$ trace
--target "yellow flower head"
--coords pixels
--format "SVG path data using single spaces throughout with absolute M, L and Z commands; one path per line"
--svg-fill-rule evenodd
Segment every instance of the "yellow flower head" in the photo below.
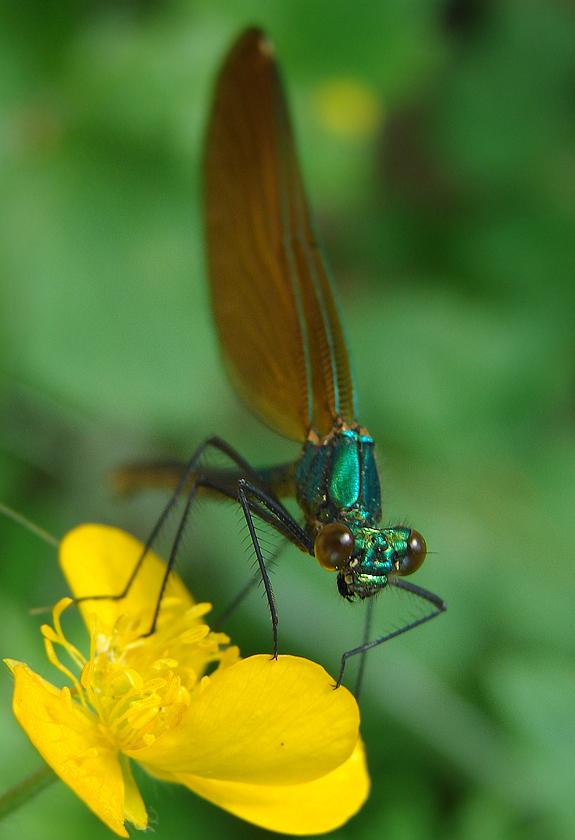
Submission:
M 351 140 L 371 139 L 379 128 L 383 118 L 383 110 L 376 94 L 366 83 L 350 78 L 332 78 L 319 88 L 316 97 L 318 114 L 321 124 L 331 133 L 343 139 Z
M 129 759 L 137 760 L 151 775 L 186 786 L 235 815 L 269 829 L 292 834 L 325 833 L 343 824 L 361 807 L 370 790 L 363 748 L 358 732 L 359 713 L 354 699 L 345 688 L 333 689 L 333 681 L 318 664 L 286 655 L 274 660 L 263 654 L 243 660 L 224 634 L 211 632 L 203 620 L 211 605 L 195 603 L 178 577 L 170 577 L 155 632 L 147 637 L 165 564 L 150 552 L 126 599 L 81 601 L 80 608 L 91 637 L 88 659 L 65 638 L 59 618 L 72 599 L 63 599 L 53 610 L 53 626 L 42 627 L 49 660 L 72 684 L 59 690 L 22 663 L 6 660 L 15 677 L 13 708 L 17 719 L 47 763 L 113 832 L 126 838 L 125 819 L 141 830 L 147 828 L 147 811 L 131 774 Z M 60 562 L 75 597 L 119 592 L 144 549 L 138 541 L 117 529 L 86 524 L 69 533 L 60 545 Z M 72 660 L 71 669 L 61 662 L 62 652 Z

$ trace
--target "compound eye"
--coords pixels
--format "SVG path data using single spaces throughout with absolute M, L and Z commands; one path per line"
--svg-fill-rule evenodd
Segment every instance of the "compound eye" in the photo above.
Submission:
M 397 570 L 397 575 L 404 576 L 410 575 L 417 571 L 425 560 L 427 550 L 425 541 L 421 534 L 415 530 L 411 530 L 407 543 L 407 548 L 405 556 L 399 562 Z
M 322 527 L 315 538 L 314 553 L 321 566 L 328 571 L 335 571 L 340 570 L 346 566 L 352 556 L 354 545 L 353 535 L 347 526 L 339 522 L 332 522 Z

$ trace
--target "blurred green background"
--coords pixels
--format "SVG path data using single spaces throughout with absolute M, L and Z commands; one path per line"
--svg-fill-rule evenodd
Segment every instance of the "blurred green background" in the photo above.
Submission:
M 188 456 L 206 435 L 217 432 L 257 465 L 295 457 L 299 448 L 265 430 L 240 406 L 221 372 L 207 302 L 200 202 L 202 140 L 213 76 L 231 40 L 247 25 L 257 22 L 272 35 L 283 67 L 308 190 L 339 288 L 360 394 L 360 418 L 379 444 L 387 524 L 404 518 L 425 535 L 431 555 L 416 579 L 448 601 L 447 614 L 370 654 L 361 709 L 374 790 L 362 812 L 334 836 L 478 840 L 575 837 L 575 285 L 575 5 L 567 0 L 421 0 L 226 2 L 28 0 L 0 5 L 0 498 L 58 537 L 80 522 L 101 520 L 146 537 L 164 502 L 161 492 L 119 502 L 108 492 L 109 471 L 122 462 L 160 455 Z M 295 551 L 284 554 L 275 576 L 282 651 L 309 655 L 336 674 L 340 653 L 361 639 L 363 608 L 339 600 L 333 581 L 316 563 Z M 53 549 L 8 520 L 0 519 L 0 654 L 27 661 L 51 678 L 32 607 L 53 603 L 66 592 Z M 235 506 L 200 504 L 179 567 L 198 597 L 224 609 L 251 573 Z M 158 813 L 157 838 L 262 837 L 269 834 L 239 821 L 183 790 L 141 779 L 147 804 Z M 62 784 L 55 784 L 2 825 L 4 838 L 103 838 L 112 836 Z M 4 790 L 33 771 L 40 761 L 10 712 L 11 677 L 0 679 L 1 786 Z M 229 630 L 245 654 L 271 649 L 266 603 L 256 593 L 230 621 Z

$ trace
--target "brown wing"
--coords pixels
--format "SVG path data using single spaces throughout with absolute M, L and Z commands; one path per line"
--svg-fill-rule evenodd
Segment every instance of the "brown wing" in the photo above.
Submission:
M 227 373 L 241 398 L 266 424 L 287 437 L 304 441 L 311 426 L 322 435 L 329 432 L 338 416 L 350 423 L 355 420 L 352 374 L 340 320 L 327 271 L 312 228 L 297 159 L 284 95 L 271 44 L 259 30 L 249 29 L 233 45 L 218 78 L 207 136 L 205 156 L 205 205 L 208 260 L 213 311 Z

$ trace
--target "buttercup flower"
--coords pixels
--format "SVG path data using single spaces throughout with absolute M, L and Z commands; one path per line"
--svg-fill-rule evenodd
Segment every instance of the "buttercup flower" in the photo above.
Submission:
M 79 606 L 91 638 L 88 659 L 64 637 L 60 618 L 72 599 L 63 599 L 53 610 L 53 626 L 42 627 L 48 659 L 72 684 L 58 690 L 23 663 L 5 659 L 15 678 L 13 707 L 16 717 L 46 762 L 112 831 L 126 838 L 125 819 L 141 830 L 147 828 L 147 810 L 131 774 L 129 758 L 137 761 L 153 776 L 183 785 L 239 817 L 271 830 L 293 834 L 320 834 L 342 825 L 360 808 L 370 791 L 364 753 L 358 732 L 359 714 L 355 700 L 343 686 L 334 691 L 332 678 L 317 664 L 297 657 L 260 655 L 243 660 L 224 634 L 211 632 L 203 620 L 211 605 L 195 603 L 181 581 L 173 574 L 168 583 L 155 633 L 143 636 L 149 629 L 165 564 L 150 552 L 126 599 L 82 601 Z M 136 540 L 118 529 L 86 524 L 69 533 L 60 544 L 60 563 L 75 596 L 119 592 L 144 547 Z M 71 669 L 59 660 L 63 651 L 71 658 Z

